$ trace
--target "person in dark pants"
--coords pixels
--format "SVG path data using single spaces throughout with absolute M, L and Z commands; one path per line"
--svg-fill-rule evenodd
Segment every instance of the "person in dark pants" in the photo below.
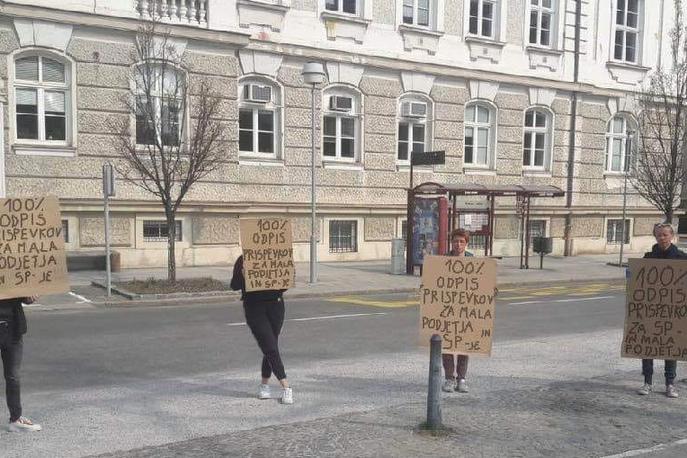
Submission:
M 293 404 L 293 392 L 289 386 L 283 363 L 278 349 L 278 338 L 285 318 L 285 308 L 282 293 L 286 290 L 269 290 L 246 292 L 243 262 L 243 256 L 240 256 L 235 263 L 231 283 L 232 290 L 240 290 L 247 324 L 255 338 L 263 354 L 261 373 L 262 379 L 258 394 L 258 399 L 267 399 L 271 397 L 269 382 L 270 377 L 273 373 L 282 386 L 282 395 L 280 401 L 284 404 Z
M 653 245 L 651 252 L 645 253 L 644 258 L 665 259 L 683 259 L 687 258 L 687 254 L 678 249 L 672 242 L 674 235 L 674 230 L 671 224 L 666 223 L 655 225 L 653 233 L 657 243 Z M 676 376 L 677 360 L 665 360 L 664 365 L 666 392 L 666 396 L 670 398 L 678 398 L 678 392 L 674 384 Z M 641 395 L 648 395 L 652 390 L 653 364 L 653 359 L 642 359 L 642 373 L 644 377 L 644 384 L 637 392 Z
M 443 391 L 448 392 L 457 391 L 463 393 L 468 393 L 468 388 L 466 380 L 468 363 L 468 356 L 464 355 L 442 354 L 442 362 L 445 376 L 445 380 L 442 386 Z M 450 256 L 466 256 L 471 257 L 474 255 L 466 250 L 469 240 L 469 231 L 462 229 L 454 229 L 451 234 L 451 251 L 447 254 Z
M 22 416 L 22 411 L 20 391 L 20 377 L 19 372 L 23 354 L 23 336 L 27 330 L 26 318 L 23 309 L 22 302 L 28 304 L 35 302 L 36 297 L 0 299 L 0 354 L 2 359 L 4 376 L 6 388 L 6 399 L 10 414 L 8 432 L 20 432 L 41 431 L 41 426 Z

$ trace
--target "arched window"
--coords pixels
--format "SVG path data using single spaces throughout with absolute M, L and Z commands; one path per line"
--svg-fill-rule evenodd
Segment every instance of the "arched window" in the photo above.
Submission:
M 186 109 L 186 80 L 183 72 L 167 63 L 149 63 L 138 65 L 135 72 L 136 86 L 136 143 L 140 145 L 152 145 L 157 143 L 162 146 L 179 146 L 184 133 Z
M 282 93 L 279 85 L 263 77 L 251 76 L 242 79 L 239 84 L 239 152 L 241 156 L 251 156 L 261 158 L 276 159 L 280 157 L 282 106 Z
M 431 118 L 432 112 L 432 102 L 429 98 L 419 95 L 413 94 L 409 94 L 401 97 L 398 104 L 398 130 L 397 153 L 397 161 L 402 164 L 409 164 L 411 154 L 427 151 L 431 148 L 432 128 Z
M 464 148 L 464 165 L 467 167 L 484 168 L 494 168 L 496 110 L 493 106 L 484 102 L 471 102 L 466 105 L 464 123 L 465 127 Z
M 609 121 L 606 136 L 606 163 L 605 170 L 608 172 L 627 172 L 631 163 L 632 153 L 632 139 L 634 135 L 635 126 L 631 119 L 623 115 L 617 115 Z
M 542 108 L 531 108 L 525 111 L 523 150 L 523 165 L 525 169 L 546 170 L 550 169 L 551 158 L 552 132 L 553 116 L 549 111 Z
M 51 54 L 38 53 L 34 54 L 22 54 L 14 59 L 14 94 L 16 121 L 16 138 L 18 142 L 24 142 L 66 145 L 71 142 L 70 133 L 73 120 L 71 101 L 71 66 L 67 61 Z
M 325 89 L 323 97 L 323 128 L 322 133 L 323 139 L 322 152 L 324 160 L 333 160 L 349 162 L 355 162 L 360 160 L 361 128 L 361 114 L 362 109 L 361 96 L 355 89 L 343 86 L 335 86 Z

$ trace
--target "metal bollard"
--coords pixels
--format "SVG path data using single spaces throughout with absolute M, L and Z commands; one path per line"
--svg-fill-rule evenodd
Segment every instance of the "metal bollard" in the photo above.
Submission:
M 427 407 L 427 427 L 430 429 L 439 429 L 442 425 L 441 402 L 442 368 L 441 338 L 438 334 L 434 334 L 430 340 L 430 354 L 429 377 Z

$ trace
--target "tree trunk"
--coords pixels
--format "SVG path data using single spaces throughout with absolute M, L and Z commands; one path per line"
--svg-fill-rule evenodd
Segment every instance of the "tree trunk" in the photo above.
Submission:
M 172 282 L 176 282 L 176 268 L 175 249 L 176 235 L 175 214 L 171 211 L 167 211 L 166 219 L 168 231 L 168 281 Z

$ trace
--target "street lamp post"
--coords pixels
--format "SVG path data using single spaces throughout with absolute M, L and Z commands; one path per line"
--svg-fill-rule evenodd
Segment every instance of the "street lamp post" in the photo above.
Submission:
M 309 62 L 304 65 L 301 73 L 306 84 L 311 84 L 311 149 L 311 226 L 310 249 L 310 283 L 317 283 L 317 236 L 316 213 L 316 172 L 315 168 L 316 160 L 315 120 L 315 89 L 317 85 L 323 83 L 325 75 L 323 67 L 321 63 L 313 62 Z
M 624 173 L 623 192 L 622 214 L 621 227 L 621 235 L 618 267 L 623 268 L 623 263 L 624 245 L 626 237 L 626 223 L 625 225 L 626 218 L 627 196 L 627 187 L 628 175 L 630 171 L 631 147 L 631 132 L 629 129 L 626 134 L 625 155 L 623 166 Z

